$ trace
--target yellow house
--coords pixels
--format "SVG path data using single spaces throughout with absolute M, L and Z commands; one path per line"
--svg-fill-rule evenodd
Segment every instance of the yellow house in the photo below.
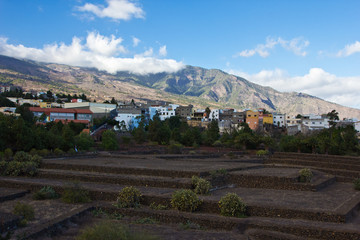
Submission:
M 40 102 L 40 108 L 52 108 L 52 104 L 47 102 Z
M 264 125 L 265 124 L 271 124 L 272 126 L 273 122 L 273 115 L 271 113 L 267 114 L 263 114 L 262 112 L 259 112 L 259 118 L 262 119 Z

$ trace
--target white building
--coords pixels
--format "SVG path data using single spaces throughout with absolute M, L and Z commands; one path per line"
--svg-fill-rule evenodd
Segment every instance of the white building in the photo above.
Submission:
M 136 118 L 141 116 L 141 112 L 139 113 L 118 113 L 118 114 L 115 118 L 116 121 L 119 122 L 120 128 L 122 130 L 130 130 L 133 128 L 138 126 L 138 118 Z M 123 129 L 124 126 L 127 129 Z
M 356 131 L 360 132 L 360 121 L 358 121 L 354 123 L 354 127 Z
M 219 119 L 220 114 L 220 110 L 218 109 L 214 109 L 212 110 L 211 110 L 209 118 L 210 121 L 215 120 L 219 121 L 220 117 Z
M 277 126 L 278 127 L 282 127 L 286 126 L 286 121 L 285 116 L 286 118 L 285 114 L 275 113 L 273 113 L 273 125 Z
M 308 127 L 309 130 L 319 130 L 327 128 L 329 128 L 329 119 L 325 117 L 318 115 L 308 114 L 310 115 L 304 115 L 302 119 L 302 124 L 307 127 Z
M 150 117 L 152 120 L 154 116 L 157 112 L 158 113 L 160 120 L 163 121 L 168 118 L 175 116 L 175 109 L 180 106 L 176 104 L 170 104 L 167 106 L 153 106 L 149 108 Z

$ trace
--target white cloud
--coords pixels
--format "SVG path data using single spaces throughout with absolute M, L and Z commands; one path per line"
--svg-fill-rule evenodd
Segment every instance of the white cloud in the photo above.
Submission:
M 110 56 L 116 55 L 120 52 L 121 53 L 126 53 L 126 49 L 122 46 L 119 44 L 124 40 L 121 38 L 117 38 L 116 39 L 114 35 L 111 35 L 111 39 L 105 36 L 103 36 L 98 33 L 94 32 L 90 32 L 87 37 L 86 42 L 86 46 L 93 52 L 101 55 Z
M 153 48 L 149 48 L 149 49 L 140 54 L 136 54 L 135 57 L 135 58 L 148 57 L 152 57 L 153 55 Z
M 167 50 L 166 45 L 162 46 L 161 46 L 159 50 L 159 55 L 163 57 L 165 57 L 167 54 Z
M 276 39 L 269 37 L 267 37 L 266 42 L 265 44 L 259 44 L 253 49 L 247 49 L 242 51 L 235 54 L 234 57 L 251 57 L 257 54 L 262 57 L 265 58 L 269 56 L 270 54 L 269 50 L 273 49 L 274 48 L 278 45 L 279 45 L 285 49 L 292 52 L 297 55 L 302 56 L 307 56 L 307 52 L 303 50 L 309 45 L 309 41 L 305 40 L 302 38 L 295 38 L 288 41 L 281 38 Z
M 91 4 L 92 3 L 87 3 L 82 6 L 78 6 L 76 9 L 81 12 L 89 12 L 97 16 L 97 17 L 104 18 L 106 17 L 111 18 L 115 20 L 129 20 L 134 17 L 137 18 L 144 18 L 145 13 L 144 12 L 141 8 L 134 3 L 128 0 L 106 0 L 107 4 L 107 6 Z
M 122 39 L 111 36 L 111 38 L 103 36 L 96 32 L 89 32 L 85 43 L 82 43 L 81 39 L 77 37 L 73 37 L 71 44 L 67 45 L 63 43 L 57 44 L 57 43 L 46 45 L 42 49 L 26 47 L 22 45 L 17 45 L 9 44 L 7 38 L 0 38 L 0 54 L 13 57 L 24 58 L 38 61 L 72 65 L 74 66 L 91 67 L 106 71 L 113 74 L 119 71 L 127 71 L 138 74 L 144 74 L 164 72 L 175 72 L 183 68 L 184 64 L 171 59 L 158 59 L 153 56 L 153 49 L 151 48 L 142 54 L 129 58 L 122 58 L 117 56 L 127 50 L 121 45 Z
M 133 45 L 133 47 L 139 46 L 138 45 L 141 41 L 141 40 L 135 37 L 132 37 Z
M 285 71 L 280 69 L 270 70 L 263 70 L 255 74 L 248 74 L 240 71 L 228 70 L 229 73 L 243 77 L 252 82 L 265 86 L 269 86 L 277 90 L 287 92 L 292 92 L 292 91 L 305 93 L 322 98 L 328 101 L 335 102 L 342 105 L 358 108 L 360 108 L 360 95 L 357 93 L 360 92 L 360 76 L 346 77 L 340 77 L 327 72 L 320 68 L 311 68 L 308 73 L 302 76 L 291 76 Z
M 360 42 L 358 41 L 355 42 L 355 43 L 348 45 L 346 45 L 344 49 L 340 50 L 337 54 L 338 57 L 346 57 L 356 53 L 359 53 L 360 51 Z

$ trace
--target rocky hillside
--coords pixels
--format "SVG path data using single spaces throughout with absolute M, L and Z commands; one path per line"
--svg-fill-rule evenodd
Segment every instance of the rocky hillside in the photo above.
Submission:
M 247 109 L 266 108 L 267 110 L 291 114 L 302 114 L 311 113 L 320 114 L 329 112 L 334 109 L 338 111 L 341 117 L 355 117 L 360 119 L 360 110 L 346 107 L 317 98 L 308 94 L 280 92 L 268 87 L 264 87 L 250 82 L 243 78 L 232 75 L 219 70 L 188 66 L 182 70 L 175 73 L 164 73 L 144 75 L 138 75 L 122 72 L 113 75 L 94 69 L 47 63 L 43 63 L 0 56 L 0 82 L 9 83 L 20 86 L 26 89 L 46 90 L 50 89 L 55 92 L 63 92 L 84 93 L 93 99 L 102 100 L 113 98 L 126 100 L 131 99 L 139 100 L 154 99 L 160 99 L 175 102 L 181 104 L 192 104 L 199 107 L 209 106 L 213 108 L 226 107 L 240 109 Z

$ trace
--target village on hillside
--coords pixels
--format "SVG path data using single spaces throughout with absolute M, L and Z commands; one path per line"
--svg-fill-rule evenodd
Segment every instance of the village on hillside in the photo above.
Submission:
M 140 121 L 144 118 L 146 123 L 156 115 L 163 121 L 177 115 L 190 126 L 206 128 L 214 119 L 218 124 L 220 134 L 240 129 L 242 123 L 247 123 L 250 128 L 255 131 L 269 131 L 272 129 L 282 129 L 285 134 L 290 135 L 295 135 L 299 133 L 306 134 L 317 130 L 328 129 L 333 121 L 338 126 L 352 125 L 356 131 L 360 132 L 360 121 L 357 119 L 345 118 L 340 120 L 336 114 L 335 109 L 332 113 L 326 113 L 319 115 L 310 113 L 306 114 L 288 115 L 284 113 L 270 112 L 262 108 L 255 110 L 248 109 L 241 111 L 229 108 L 223 109 L 195 109 L 193 105 L 183 106 L 173 103 L 157 100 L 149 100 L 145 102 L 125 101 L 117 101 L 113 99 L 104 103 L 90 102 L 85 95 L 76 95 L 54 94 L 50 91 L 46 92 L 23 92 L 19 87 L 0 85 L 0 93 L 8 93 L 9 96 L 14 96 L 16 91 L 21 92 L 20 97 L 6 97 L 12 102 L 18 106 L 25 104 L 38 120 L 43 123 L 54 121 L 86 123 L 89 127 L 93 125 L 93 120 L 104 117 L 117 121 L 113 130 L 122 131 L 130 131 L 138 127 Z M 5 114 L 15 114 L 16 107 L 6 106 L 2 106 L 0 111 Z

